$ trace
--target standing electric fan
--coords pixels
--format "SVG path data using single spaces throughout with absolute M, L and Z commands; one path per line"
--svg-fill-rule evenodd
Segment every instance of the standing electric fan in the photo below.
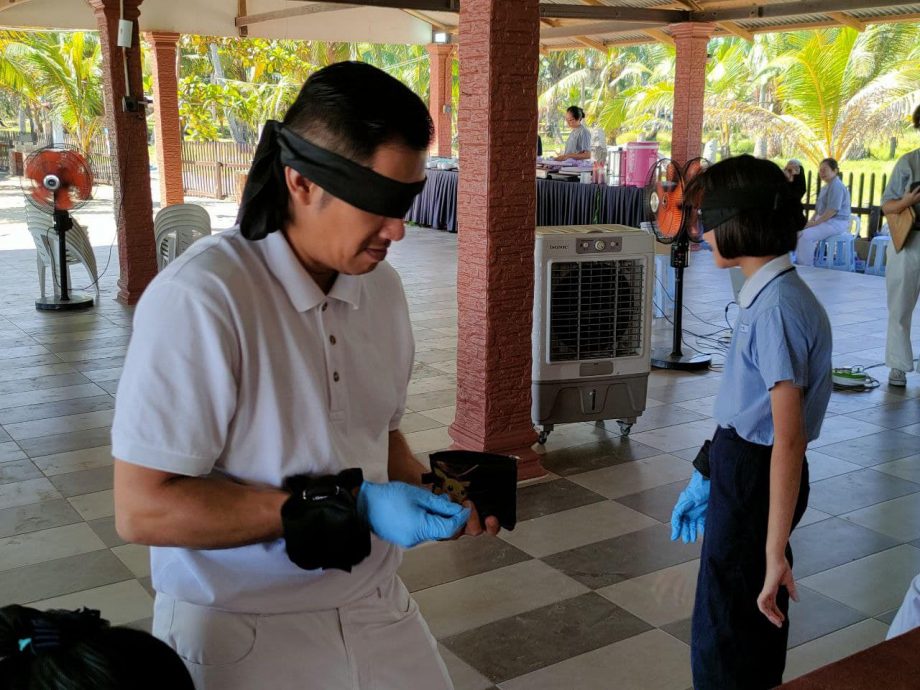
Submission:
M 694 207 L 685 202 L 686 185 L 700 172 L 708 166 L 708 161 L 695 157 L 682 167 L 677 162 L 667 159 L 660 160 L 651 168 L 645 191 L 645 204 L 646 222 L 644 226 L 649 228 L 660 243 L 671 246 L 670 264 L 675 270 L 675 282 L 673 336 L 671 348 L 653 348 L 651 355 L 651 365 L 657 368 L 687 370 L 705 369 L 710 365 L 711 357 L 704 354 L 684 354 L 682 350 L 683 277 L 688 262 L 690 242 L 699 243 L 702 239 L 702 232 L 697 220 Z
M 66 234 L 74 226 L 69 212 L 82 206 L 92 197 L 93 175 L 89 163 L 83 155 L 71 148 L 59 145 L 52 145 L 35 151 L 26 159 L 22 184 L 23 191 L 28 201 L 37 209 L 52 216 L 54 229 L 57 235 L 57 278 L 60 288 L 59 296 L 43 297 L 36 301 L 36 309 L 58 311 L 85 309 L 93 306 L 93 297 L 70 291 L 67 264 L 67 247 Z

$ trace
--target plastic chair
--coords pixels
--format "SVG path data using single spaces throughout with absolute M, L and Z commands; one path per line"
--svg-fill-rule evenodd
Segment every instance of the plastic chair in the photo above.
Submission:
M 211 222 L 209 214 L 203 207 L 192 204 L 176 204 L 162 209 L 156 214 L 154 221 L 155 243 L 157 250 L 158 270 L 162 270 L 169 263 L 179 256 L 198 239 L 211 234 Z
M 41 299 L 46 295 L 45 282 L 46 268 L 51 268 L 53 293 L 57 298 L 60 293 L 60 286 L 58 250 L 58 237 L 54 227 L 53 216 L 42 212 L 30 205 L 26 205 L 26 223 L 35 244 L 37 253 L 36 261 Z M 95 257 L 87 231 L 76 219 L 72 218 L 73 226 L 66 234 L 66 262 L 68 274 L 68 284 L 74 286 L 70 277 L 69 265 L 82 263 L 94 284 L 97 302 L 100 297 L 99 279 Z
M 815 267 L 827 268 L 840 271 L 855 272 L 856 266 L 855 237 L 847 232 L 843 234 L 835 235 L 820 241 L 816 248 Z
M 871 240 L 866 261 L 865 275 L 885 276 L 887 261 L 887 249 L 891 239 L 889 235 L 877 235 Z

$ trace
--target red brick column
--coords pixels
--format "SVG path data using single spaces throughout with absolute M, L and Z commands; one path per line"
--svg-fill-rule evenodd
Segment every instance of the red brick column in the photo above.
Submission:
M 457 447 L 513 454 L 520 457 L 519 477 L 526 478 L 544 474 L 532 447 L 536 440 L 531 417 L 531 329 L 534 280 L 533 267 L 536 196 L 534 172 L 537 117 L 537 73 L 539 54 L 539 0 L 479 0 L 460 5 L 460 60 L 461 102 L 459 111 L 460 165 L 458 216 L 459 225 L 457 407 L 450 433 Z
M 157 272 L 154 242 L 145 110 L 131 113 L 124 111 L 122 100 L 126 93 L 123 49 L 117 46 L 117 30 L 121 0 L 87 0 L 95 13 L 102 47 L 105 113 L 113 162 L 114 208 L 118 237 L 120 271 L 118 301 L 133 305 Z M 123 0 L 125 19 L 134 22 L 132 48 L 126 50 L 133 97 L 142 96 L 142 78 L 141 55 L 137 22 L 142 0 Z
M 182 140 L 178 104 L 177 61 L 177 44 L 180 37 L 179 33 L 155 31 L 146 33 L 145 38 L 150 46 L 153 64 L 155 138 L 161 207 L 185 202 L 182 176 Z
M 430 91 L 429 108 L 435 127 L 435 135 L 433 143 L 433 153 L 438 156 L 447 157 L 452 156 L 452 67 L 453 45 L 429 44 L 427 48 L 429 56 L 430 82 Z
M 715 29 L 713 24 L 689 22 L 672 26 L 671 32 L 676 44 L 676 58 L 672 131 L 672 159 L 682 163 L 702 154 L 702 131 L 704 114 L 705 80 L 708 41 Z

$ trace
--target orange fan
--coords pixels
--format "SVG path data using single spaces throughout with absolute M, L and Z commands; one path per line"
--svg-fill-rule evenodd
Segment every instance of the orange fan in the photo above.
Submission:
M 683 206 L 684 182 L 679 165 L 673 161 L 663 158 L 652 167 L 646 187 L 646 214 L 652 230 L 659 241 L 666 244 L 673 242 L 679 234 L 684 221 Z
M 27 158 L 23 176 L 31 182 L 28 197 L 31 203 L 41 210 L 50 213 L 56 210 L 63 211 L 70 211 L 86 202 L 92 197 L 93 177 L 91 169 L 85 158 L 78 152 L 68 148 L 56 147 L 49 147 L 38 150 Z
M 688 207 L 687 211 L 689 215 L 688 220 L 687 232 L 690 240 L 697 243 L 702 241 L 703 230 L 696 215 L 696 209 L 693 205 L 695 199 L 688 199 L 684 201 L 684 205 Z M 710 164 L 708 160 L 700 157 L 689 160 L 684 167 L 683 174 L 685 184 L 689 186 L 692 180 L 700 173 L 706 170 Z

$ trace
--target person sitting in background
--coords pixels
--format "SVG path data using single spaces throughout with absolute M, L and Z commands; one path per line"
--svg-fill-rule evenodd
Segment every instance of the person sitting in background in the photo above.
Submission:
M 183 662 L 169 646 L 146 632 L 126 627 L 113 627 L 95 610 L 66 611 L 62 610 L 43 611 L 18 605 L 9 605 L 0 609 L 0 686 L 6 690 L 194 690 L 192 680 Z
M 906 387 L 906 372 L 914 370 L 914 361 L 911 343 L 911 329 L 912 315 L 920 294 L 920 240 L 917 235 L 920 230 L 920 187 L 914 186 L 920 183 L 920 147 L 906 154 L 897 161 L 882 197 L 883 202 L 882 209 L 885 214 L 897 214 L 912 206 L 915 214 L 914 225 L 900 252 L 895 251 L 893 243 L 889 243 L 887 253 L 886 278 L 887 300 L 889 318 L 888 325 L 885 364 L 890 368 L 889 386 Z M 920 130 L 920 105 L 913 112 L 912 120 L 914 128 Z
M 825 184 L 818 196 L 814 214 L 800 234 L 796 248 L 796 264 L 804 266 L 814 266 L 815 250 L 817 243 L 832 236 L 849 232 L 851 209 L 849 192 L 839 176 L 839 167 L 837 161 L 832 158 L 825 158 L 819 166 L 819 176 Z
M 567 124 L 572 130 L 568 138 L 563 154 L 555 157 L 557 161 L 570 159 L 581 160 L 589 159 L 591 155 L 592 138 L 591 133 L 583 124 L 585 114 L 584 110 L 577 106 L 570 106 L 566 112 L 565 119 Z
M 796 196 L 800 201 L 807 191 L 807 186 L 804 172 L 802 164 L 798 159 L 790 159 L 784 168 L 784 172 Z

